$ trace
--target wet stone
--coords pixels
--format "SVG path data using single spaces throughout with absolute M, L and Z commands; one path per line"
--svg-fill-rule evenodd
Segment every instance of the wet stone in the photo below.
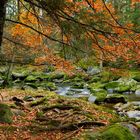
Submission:
M 134 118 L 138 120 L 140 120 L 140 111 L 135 110 L 133 111 L 129 111 L 126 113 L 129 118 Z

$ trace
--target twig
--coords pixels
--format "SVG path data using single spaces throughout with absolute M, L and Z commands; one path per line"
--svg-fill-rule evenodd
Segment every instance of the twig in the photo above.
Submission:
M 73 136 L 73 135 L 77 133 L 82 129 L 80 128 L 76 130 L 62 138 L 62 137 L 58 140 L 67 140 Z

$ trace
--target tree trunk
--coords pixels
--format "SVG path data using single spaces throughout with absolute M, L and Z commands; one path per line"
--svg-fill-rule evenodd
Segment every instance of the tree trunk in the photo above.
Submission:
M 6 13 L 6 6 L 7 0 L 0 0 L 0 51 L 1 49 L 2 41 L 3 31 L 5 19 Z

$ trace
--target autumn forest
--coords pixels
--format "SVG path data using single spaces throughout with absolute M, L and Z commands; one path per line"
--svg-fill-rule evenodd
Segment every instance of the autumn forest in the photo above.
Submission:
M 140 140 L 140 0 L 0 0 L 0 139 L 3 140 Z

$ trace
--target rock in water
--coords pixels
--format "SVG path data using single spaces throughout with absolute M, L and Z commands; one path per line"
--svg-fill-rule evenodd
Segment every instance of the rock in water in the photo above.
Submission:
M 126 103 L 127 101 L 125 96 L 124 95 L 114 94 L 108 94 L 104 101 L 106 103 Z
M 88 99 L 89 102 L 94 103 L 97 97 L 96 96 L 92 96 L 92 94 Z
M 0 122 L 5 123 L 12 123 L 12 115 L 13 115 L 9 106 L 5 104 L 0 103 Z
M 112 94 L 114 91 L 114 90 L 110 88 L 111 89 L 107 89 L 107 92 Z
M 136 96 L 140 96 L 140 90 L 136 90 L 135 92 Z
M 129 111 L 126 113 L 129 118 L 134 118 L 138 120 L 140 120 L 140 111 L 134 110 L 135 111 L 131 110 L 133 111 Z

